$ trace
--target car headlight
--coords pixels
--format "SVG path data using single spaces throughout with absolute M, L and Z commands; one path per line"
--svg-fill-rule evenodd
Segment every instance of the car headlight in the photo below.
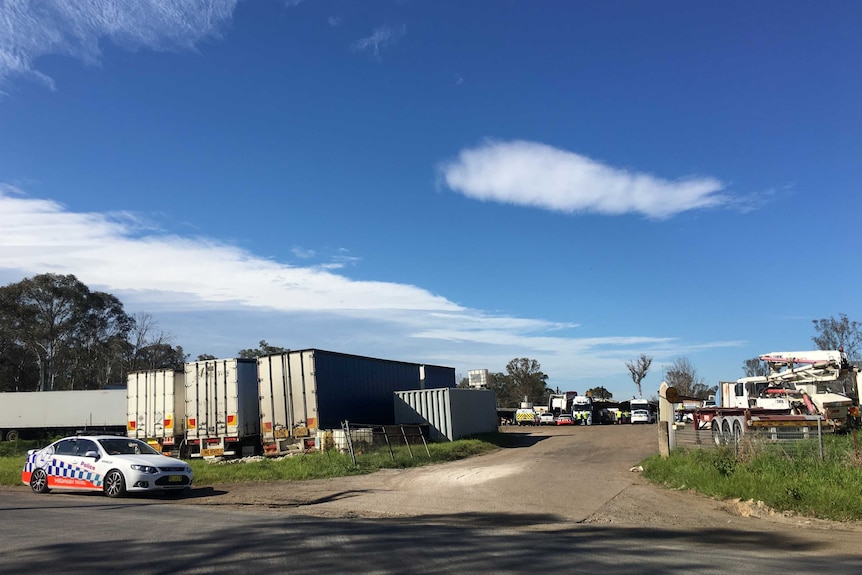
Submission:
M 158 468 L 151 466 L 146 465 L 132 464 L 131 467 L 134 470 L 139 471 L 144 473 L 153 474 L 158 473 Z

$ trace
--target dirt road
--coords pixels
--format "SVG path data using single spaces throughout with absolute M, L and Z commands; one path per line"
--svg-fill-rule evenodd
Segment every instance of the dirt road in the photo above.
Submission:
M 711 526 L 749 528 L 794 528 L 862 531 L 859 524 L 842 524 L 771 513 L 767 509 L 746 503 L 719 502 L 687 492 L 672 491 L 651 485 L 631 468 L 657 451 L 657 426 L 621 426 L 504 428 L 503 432 L 517 435 L 517 446 L 461 461 L 405 470 L 385 470 L 371 475 L 312 481 L 229 484 L 197 489 L 182 503 L 206 505 L 250 505 L 264 508 L 301 510 L 303 514 L 330 517 L 398 517 L 421 516 L 425 522 L 437 514 L 451 522 L 453 516 L 468 517 L 472 514 L 499 514 L 512 520 L 522 530 L 528 523 L 535 529 L 558 527 L 561 522 L 704 529 Z

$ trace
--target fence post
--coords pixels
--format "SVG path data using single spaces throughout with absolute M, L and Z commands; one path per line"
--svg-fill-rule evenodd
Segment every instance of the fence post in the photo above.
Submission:
M 818 428 L 818 438 L 819 450 L 820 462 L 824 461 L 823 439 L 822 432 L 822 418 L 818 418 L 817 422 Z
M 662 382 L 659 391 L 659 420 L 657 425 L 658 429 L 659 449 L 660 456 L 668 459 L 672 443 L 672 429 L 673 407 L 666 397 L 666 392 L 669 386 L 666 382 Z

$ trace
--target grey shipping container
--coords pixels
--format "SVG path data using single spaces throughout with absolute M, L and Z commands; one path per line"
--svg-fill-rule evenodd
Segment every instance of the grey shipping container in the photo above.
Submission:
M 437 385 L 455 387 L 455 369 L 450 368 L 366 357 L 315 349 L 308 349 L 265 356 L 258 358 L 261 429 L 265 454 L 278 454 L 298 448 L 312 447 L 317 429 L 340 429 L 342 420 L 355 424 L 386 425 L 394 423 L 394 392 L 421 389 L 426 381 L 431 380 Z
M 128 410 L 127 436 L 146 441 L 166 454 L 173 455 L 183 441 L 185 430 L 185 398 L 184 371 L 168 369 L 131 372 L 127 378 Z
M 186 434 L 190 455 L 194 457 L 212 457 L 236 455 L 250 455 L 260 450 L 260 425 L 258 395 L 257 362 L 253 359 L 219 359 L 186 363 L 184 369 Z
M 413 391 L 403 391 L 395 393 L 395 418 L 397 424 L 429 424 L 430 440 L 455 440 L 472 435 L 497 431 L 498 425 L 495 393 L 490 390 L 483 390 L 448 388 Z

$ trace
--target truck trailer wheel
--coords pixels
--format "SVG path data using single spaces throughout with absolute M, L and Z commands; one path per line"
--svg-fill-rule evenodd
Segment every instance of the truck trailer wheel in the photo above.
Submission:
M 19 438 L 19 432 L 16 430 L 10 430 L 6 432 L 6 438 L 5 436 L 6 441 L 17 441 Z
M 721 428 L 721 422 L 718 418 L 713 418 L 711 425 L 712 435 L 713 441 L 716 446 L 721 446 L 723 443 Z

